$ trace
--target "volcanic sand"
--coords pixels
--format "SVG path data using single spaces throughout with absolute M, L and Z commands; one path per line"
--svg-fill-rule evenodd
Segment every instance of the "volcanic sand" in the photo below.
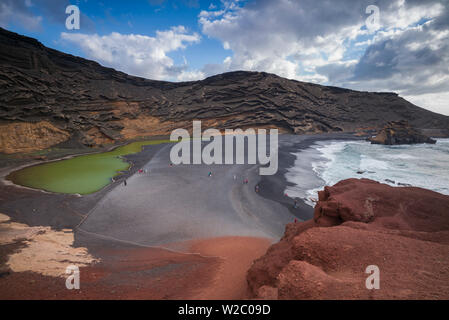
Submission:
M 246 297 L 246 273 L 252 262 L 264 253 L 270 244 L 282 236 L 286 224 L 297 218 L 306 219 L 311 216 L 311 207 L 301 207 L 297 210 L 292 210 L 292 199 L 283 196 L 285 181 L 282 167 L 290 165 L 294 157 L 283 152 L 281 137 L 280 169 L 277 175 L 260 178 L 257 165 L 170 165 L 169 151 L 172 145 L 160 146 L 150 152 L 151 160 L 141 167 L 146 173 L 134 173 L 102 191 L 102 198 L 87 212 L 81 215 L 81 220 L 75 230 L 75 247 L 86 248 L 99 262 L 81 268 L 82 280 L 82 290 L 66 291 L 64 279 L 40 274 L 33 270 L 22 272 L 13 272 L 6 276 L 0 276 L 0 297 L 7 299 L 22 298 L 73 299 L 105 298 L 168 299 L 240 299 Z M 0 247 L 2 256 L 10 256 L 20 252 L 23 242 Z M 314 137 L 286 136 L 287 143 L 292 149 L 292 144 L 310 144 Z M 95 197 L 99 194 L 78 199 L 70 198 L 76 208 L 82 207 L 78 202 Z M 257 183 L 264 186 L 258 194 L 254 190 Z M 142 164 L 139 154 L 132 156 Z M 39 205 L 34 202 L 36 212 L 40 212 Z M 127 177 L 127 187 L 121 183 Z M 243 184 L 243 179 L 249 179 L 249 184 Z M 22 216 L 15 213 L 16 220 Z M 139 168 L 133 167 L 133 173 Z

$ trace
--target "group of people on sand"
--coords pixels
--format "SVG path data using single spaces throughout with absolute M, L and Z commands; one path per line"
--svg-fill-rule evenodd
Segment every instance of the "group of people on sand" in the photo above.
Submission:
M 294 210 L 298 208 L 298 201 L 295 197 L 293 205 Z M 256 184 L 255 187 L 255 192 L 259 194 L 260 188 L 259 184 Z M 148 172 L 147 169 L 139 169 L 138 172 L 140 174 L 146 173 Z M 249 182 L 248 178 L 246 178 L 243 180 L 243 184 L 249 184 Z M 212 177 L 212 171 L 209 171 L 208 173 L 208 177 Z M 124 186 L 127 186 L 127 181 L 125 178 L 123 182 Z M 237 178 L 237 177 L 234 173 L 233 178 L 235 181 Z M 171 167 L 174 165 L 171 163 L 168 165 Z M 288 197 L 288 194 L 287 193 L 283 194 L 287 197 Z M 294 220 L 295 224 L 297 221 L 296 217 Z M 314 202 L 316 202 L 315 198 L 314 200 L 313 198 Z
M 260 188 L 258 184 L 256 184 L 255 187 L 255 192 L 258 193 L 259 193 Z M 246 178 L 244 179 L 243 180 L 243 184 L 249 184 L 249 180 Z M 209 171 L 208 173 L 208 177 L 211 177 L 212 175 L 212 171 Z M 233 178 L 235 181 L 237 178 L 237 177 L 234 173 Z
M 246 178 L 244 179 L 243 180 L 243 184 L 249 184 L 249 180 Z M 259 185 L 256 185 L 255 187 L 255 191 L 258 192 L 259 192 Z M 211 177 L 212 175 L 212 171 L 209 171 L 208 173 L 208 177 Z M 233 178 L 235 181 L 237 178 L 237 177 L 234 173 Z
M 293 208 L 296 209 L 298 208 L 298 200 L 296 199 L 294 199 Z M 138 172 L 140 174 L 146 173 L 149 171 L 146 169 L 139 169 Z M 259 194 L 260 188 L 259 184 L 256 184 L 255 187 L 255 192 Z M 246 177 L 243 181 L 243 184 L 249 184 L 249 181 Z M 208 173 L 208 177 L 212 177 L 212 171 L 209 171 Z M 124 186 L 127 186 L 127 181 L 126 178 L 123 182 Z M 234 173 L 233 178 L 235 181 L 237 178 L 237 177 Z M 171 163 L 168 165 L 171 167 L 174 165 Z M 287 197 L 288 197 L 288 194 L 287 193 L 283 194 Z M 316 200 L 314 199 L 315 201 L 313 202 L 316 202 Z

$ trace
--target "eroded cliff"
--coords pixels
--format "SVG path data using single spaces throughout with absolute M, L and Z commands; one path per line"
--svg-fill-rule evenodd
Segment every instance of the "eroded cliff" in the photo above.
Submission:
M 378 128 L 388 121 L 406 119 L 416 127 L 439 130 L 449 128 L 449 118 L 420 108 L 391 93 L 378 93 L 362 92 L 289 80 L 267 73 L 237 71 L 214 76 L 201 81 L 175 83 L 156 81 L 130 76 L 90 61 L 47 48 L 37 41 L 0 28 L 0 124 L 24 123 L 33 124 L 45 121 L 87 146 L 95 146 L 141 136 L 166 135 L 178 127 L 190 128 L 192 119 L 205 120 L 204 127 L 214 124 L 217 129 L 257 127 L 278 127 L 282 132 L 297 133 L 312 133 L 342 131 L 354 131 L 361 128 Z M 19 148 L 1 147 L 0 152 L 16 152 L 36 147 L 43 148 L 49 144 L 39 142 L 35 139 L 28 139 L 29 143 L 21 144 Z M 10 131 L 10 141 L 20 141 L 20 131 Z M 58 137 L 54 142 L 62 140 Z
M 277 243 L 270 247 L 265 255 L 255 261 L 248 273 L 247 278 L 252 295 L 257 298 L 304 299 L 449 299 L 449 196 L 416 187 L 393 187 L 366 179 L 348 179 L 340 182 L 319 192 L 319 200 L 315 208 L 314 219 L 306 222 L 288 224 L 284 237 Z M 366 280 L 370 274 L 366 272 L 367 267 L 375 265 L 379 269 L 380 288 L 369 290 L 366 286 Z

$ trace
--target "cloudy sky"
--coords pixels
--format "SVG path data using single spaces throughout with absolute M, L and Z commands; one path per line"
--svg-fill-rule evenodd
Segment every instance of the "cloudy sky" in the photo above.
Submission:
M 394 91 L 414 103 L 433 111 L 449 115 L 449 0 L 250 0 L 246 1 L 228 0 L 135 0 L 131 1 L 57 0 L 0 0 L 0 27 L 36 38 L 49 47 L 97 61 L 104 65 L 135 75 L 153 79 L 177 81 L 195 80 L 226 71 L 243 70 L 265 71 L 292 79 L 368 91 Z M 79 30 L 67 30 L 65 8 L 70 4 L 78 5 L 81 13 Z

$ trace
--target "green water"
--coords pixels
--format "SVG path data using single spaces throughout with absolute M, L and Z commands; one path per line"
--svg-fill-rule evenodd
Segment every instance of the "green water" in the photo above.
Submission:
M 111 178 L 118 175 L 120 171 L 125 170 L 129 168 L 129 163 L 118 157 L 140 152 L 143 146 L 171 142 L 168 140 L 155 140 L 148 141 L 134 142 L 108 152 L 78 156 L 70 159 L 62 160 L 29 167 L 11 173 L 7 178 L 16 184 L 37 189 L 60 193 L 76 194 L 89 194 L 100 190 L 111 182 Z

